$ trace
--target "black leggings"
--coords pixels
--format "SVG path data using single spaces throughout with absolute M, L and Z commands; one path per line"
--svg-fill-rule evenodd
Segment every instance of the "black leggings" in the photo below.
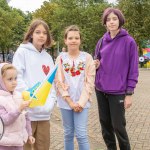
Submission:
M 96 93 L 98 105 L 99 114 L 100 122 L 102 130 L 102 135 L 106 145 L 107 145 L 108 150 L 117 150 L 117 149 L 115 137 L 115 134 L 117 138 L 119 143 L 120 150 L 131 150 L 130 145 L 128 137 L 125 126 L 126 126 L 125 112 L 124 105 L 125 94 L 120 95 L 116 95 L 108 94 L 96 90 Z

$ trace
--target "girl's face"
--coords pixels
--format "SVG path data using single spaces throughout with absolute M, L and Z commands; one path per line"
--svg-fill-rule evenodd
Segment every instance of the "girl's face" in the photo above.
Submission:
M 111 32 L 116 31 L 119 29 L 119 20 L 117 14 L 116 16 L 113 12 L 111 13 L 107 16 L 106 24 L 107 30 Z
M 13 92 L 17 85 L 17 71 L 14 69 L 8 69 L 5 73 L 4 78 L 3 76 L 3 81 L 7 90 L 10 92 Z
M 36 27 L 33 33 L 32 38 L 33 39 L 32 43 L 38 51 L 41 51 L 42 50 L 42 46 L 46 43 L 47 39 L 47 32 L 43 25 L 40 25 Z
M 67 38 L 65 39 L 65 43 L 69 51 L 70 50 L 75 50 L 73 51 L 78 50 L 79 50 L 79 49 L 81 42 L 79 31 L 69 31 L 67 35 Z

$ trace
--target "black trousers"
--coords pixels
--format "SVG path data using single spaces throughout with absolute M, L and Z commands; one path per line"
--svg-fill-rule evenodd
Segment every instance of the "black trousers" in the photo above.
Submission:
M 107 94 L 96 90 L 96 93 L 98 105 L 99 114 L 100 122 L 102 130 L 102 135 L 108 150 L 117 150 L 115 135 L 116 135 L 117 138 L 119 143 L 120 150 L 131 150 L 130 145 L 128 137 L 125 126 L 126 126 L 125 111 L 124 107 L 124 103 L 125 95 L 117 95 Z

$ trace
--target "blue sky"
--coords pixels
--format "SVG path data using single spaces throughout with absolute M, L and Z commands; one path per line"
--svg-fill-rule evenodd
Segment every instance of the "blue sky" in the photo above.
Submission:
M 9 6 L 11 6 L 15 8 L 18 8 L 25 12 L 26 11 L 30 11 L 30 12 L 34 11 L 39 8 L 40 8 L 40 7 L 43 3 L 45 1 L 49 1 L 47 0 L 6 0 L 9 2 Z M 115 0 L 108 0 L 110 2 L 112 2 L 110 3 L 117 1 Z

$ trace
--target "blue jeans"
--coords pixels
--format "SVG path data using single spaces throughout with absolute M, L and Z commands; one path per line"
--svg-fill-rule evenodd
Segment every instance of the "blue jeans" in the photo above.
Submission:
M 77 113 L 72 110 L 62 109 L 61 107 L 61 112 L 63 124 L 64 130 L 64 150 L 74 150 L 74 132 L 76 136 L 79 148 L 79 150 L 89 150 L 90 148 L 88 140 L 87 131 L 88 115 L 88 109 L 83 109 L 83 111 L 79 113 Z

